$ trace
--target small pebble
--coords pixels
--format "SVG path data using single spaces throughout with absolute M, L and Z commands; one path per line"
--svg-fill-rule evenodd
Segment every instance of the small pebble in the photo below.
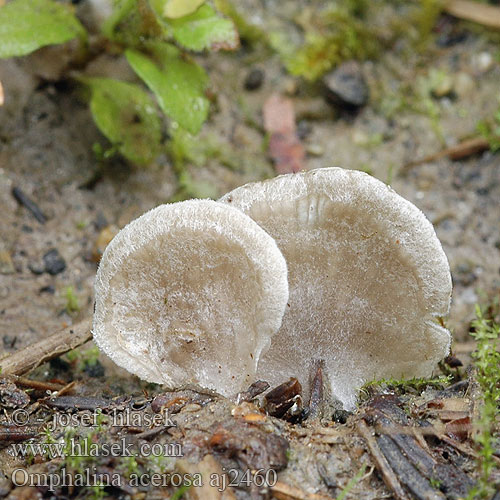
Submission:
M 306 148 L 307 153 L 313 156 L 317 156 L 318 157 L 323 156 L 324 152 L 325 152 L 323 147 L 319 144 L 308 144 Z
M 45 267 L 46 272 L 52 275 L 56 275 L 62 272 L 66 269 L 66 263 L 62 256 L 59 253 L 57 249 L 51 249 L 43 256 L 43 260 Z
M 15 270 L 10 254 L 7 251 L 4 250 L 0 251 L 0 274 L 12 274 L 16 271 Z
M 369 90 L 363 75 L 361 67 L 357 61 L 349 61 L 341 64 L 334 70 L 326 75 L 323 79 L 327 101 L 332 104 L 339 105 L 352 110 L 359 108 L 367 104 L 369 96 Z
M 38 262 L 29 262 L 28 265 L 29 270 L 34 274 L 36 275 L 40 275 L 44 273 L 45 269 L 44 265 Z
M 488 52 L 481 52 L 481 53 L 474 55 L 472 61 L 475 68 L 481 73 L 485 73 L 492 68 L 494 64 L 494 60 L 492 55 Z
M 15 344 L 17 340 L 17 337 L 15 336 L 7 335 L 7 334 L 2 337 L 2 339 L 3 345 L 5 349 L 10 349 L 14 348 Z
M 265 77 L 264 71 L 258 68 L 253 68 L 247 75 L 244 82 L 244 88 L 249 91 L 253 91 L 258 89 L 262 86 L 264 79 L 264 75 Z
M 432 89 L 432 95 L 437 98 L 440 98 L 451 95 L 453 91 L 453 81 L 451 77 L 446 74 Z

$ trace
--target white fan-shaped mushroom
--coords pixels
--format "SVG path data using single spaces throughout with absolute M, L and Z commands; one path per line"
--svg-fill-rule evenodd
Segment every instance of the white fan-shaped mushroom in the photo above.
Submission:
M 452 287 L 448 262 L 431 224 L 417 207 L 397 194 L 389 187 L 365 173 L 337 168 L 330 168 L 281 176 L 267 181 L 248 184 L 229 193 L 220 200 L 238 208 L 251 217 L 274 238 L 284 255 L 288 265 L 290 297 L 281 328 L 273 338 L 271 348 L 260 360 L 257 376 L 278 384 L 292 376 L 298 377 L 307 392 L 311 362 L 322 358 L 332 386 L 332 393 L 351 409 L 355 403 L 357 389 L 369 380 L 392 377 L 426 376 L 449 351 L 450 333 L 438 324 L 438 318 L 448 313 Z
M 111 242 L 104 253 L 98 270 L 95 287 L 96 302 L 93 327 L 94 342 L 117 364 L 144 379 L 173 387 L 188 383 L 196 383 L 227 395 L 237 392 L 253 381 L 259 357 L 270 345 L 271 337 L 280 326 L 288 296 L 287 271 L 285 260 L 272 238 L 252 220 L 237 209 L 210 200 L 192 200 L 168 205 L 162 205 L 146 213 L 126 226 Z

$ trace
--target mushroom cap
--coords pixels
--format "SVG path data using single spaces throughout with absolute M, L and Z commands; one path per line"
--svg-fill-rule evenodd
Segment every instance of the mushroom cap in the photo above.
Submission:
M 105 250 L 97 274 L 95 286 L 96 301 L 93 325 L 95 343 L 117 364 L 143 379 L 173 387 L 194 383 L 216 390 L 224 395 L 231 395 L 253 381 L 259 357 L 269 347 L 272 335 L 279 329 L 288 297 L 287 270 L 286 263 L 274 240 L 251 219 L 235 208 L 211 200 L 190 200 L 155 208 L 130 223 L 118 233 Z
M 292 376 L 298 377 L 307 393 L 312 361 L 323 359 L 333 394 L 348 408 L 355 406 L 357 390 L 369 380 L 393 377 L 428 376 L 435 366 L 449 351 L 450 335 L 437 321 L 449 311 L 452 286 L 448 262 L 432 225 L 418 208 L 400 196 L 390 187 L 363 172 L 334 168 L 327 168 L 281 176 L 267 181 L 247 184 L 229 193 L 219 200 L 238 208 L 251 217 L 275 239 L 287 262 L 289 275 L 289 303 L 280 330 L 273 338 L 270 350 L 262 357 L 258 367 L 258 376 L 272 383 L 280 383 Z

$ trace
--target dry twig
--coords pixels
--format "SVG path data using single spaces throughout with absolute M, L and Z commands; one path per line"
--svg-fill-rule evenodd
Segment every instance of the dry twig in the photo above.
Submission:
M 29 372 L 38 366 L 79 346 L 91 339 L 91 319 L 87 319 L 77 324 L 66 328 L 46 338 L 32 344 L 1 360 L 0 361 L 0 373 L 3 375 L 20 375 Z
M 427 156 L 419 160 L 412 161 L 403 166 L 403 173 L 414 167 L 427 163 L 432 162 L 445 157 L 455 161 L 463 159 L 475 154 L 477 154 L 487 150 L 490 148 L 489 143 L 485 138 L 479 137 L 465 140 L 456 145 Z

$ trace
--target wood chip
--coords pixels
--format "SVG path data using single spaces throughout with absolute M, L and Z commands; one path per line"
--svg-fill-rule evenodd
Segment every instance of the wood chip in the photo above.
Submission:
M 0 80 L 0 106 L 3 106 L 4 102 L 4 92 L 2 83 Z M 1 2 L 0 4 L 1 6 Z

